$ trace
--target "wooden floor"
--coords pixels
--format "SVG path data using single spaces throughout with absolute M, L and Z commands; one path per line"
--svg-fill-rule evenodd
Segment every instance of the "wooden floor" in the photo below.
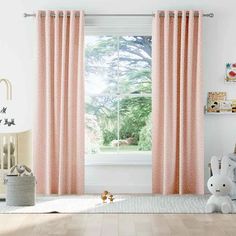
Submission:
M 0 214 L 0 235 L 9 236 L 7 235 L 22 236 L 33 236 L 38 235 L 42 236 L 53 235 L 84 236 L 99 236 L 97 235 L 106 236 L 131 236 L 135 235 L 139 236 L 160 235 L 176 235 L 183 236 L 188 235 L 213 236 L 236 235 L 236 215 L 208 214 L 174 214 L 176 215 L 166 214 Z

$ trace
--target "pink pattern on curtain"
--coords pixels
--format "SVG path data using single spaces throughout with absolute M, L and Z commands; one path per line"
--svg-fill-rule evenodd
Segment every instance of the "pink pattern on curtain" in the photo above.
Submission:
M 82 194 L 84 191 L 84 94 L 83 63 L 84 20 L 83 11 L 39 11 L 37 15 L 38 33 L 38 76 L 36 121 L 34 133 L 34 165 L 37 182 L 37 190 L 39 193 L 50 194 L 54 193 L 61 194 Z M 54 13 L 55 17 L 50 14 Z M 70 17 L 66 16 L 70 13 Z
M 201 47 L 202 13 L 198 11 L 189 11 L 189 16 L 186 15 L 186 11 L 181 11 L 182 17 L 178 16 L 179 11 L 174 11 L 174 17 L 169 15 L 170 11 L 165 11 L 165 17 L 160 17 L 159 12 L 155 13 L 153 28 L 153 49 L 152 64 L 153 62 L 152 80 L 153 98 L 152 103 L 153 125 L 153 145 L 152 149 L 153 161 L 153 193 L 171 194 L 176 193 L 183 194 L 187 193 L 204 194 L 204 176 L 203 121 L 203 106 L 201 66 Z M 194 14 L 199 12 L 199 17 Z

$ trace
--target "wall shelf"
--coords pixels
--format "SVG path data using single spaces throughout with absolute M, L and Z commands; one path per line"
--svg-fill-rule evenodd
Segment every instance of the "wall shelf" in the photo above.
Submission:
M 207 106 L 204 106 L 204 111 L 205 115 L 236 115 L 236 112 L 208 112 L 207 110 Z
M 205 112 L 206 115 L 236 115 L 236 113 L 228 112 L 220 112 L 222 113 L 214 112 Z

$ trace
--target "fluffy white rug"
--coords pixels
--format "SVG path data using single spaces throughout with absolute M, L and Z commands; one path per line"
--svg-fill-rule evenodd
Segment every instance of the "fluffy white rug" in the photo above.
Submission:
M 70 213 L 205 213 L 205 205 L 209 196 L 205 195 L 170 195 L 166 196 L 158 195 L 121 195 L 115 196 L 115 199 L 113 203 L 107 203 L 103 204 L 99 195 L 89 195 L 77 196 L 71 195 L 69 196 L 59 196 L 41 197 L 37 197 L 36 204 L 35 206 L 25 207 L 17 207 L 7 206 L 5 201 L 0 201 L 0 213 Z M 234 201 L 234 213 L 236 213 L 236 204 Z

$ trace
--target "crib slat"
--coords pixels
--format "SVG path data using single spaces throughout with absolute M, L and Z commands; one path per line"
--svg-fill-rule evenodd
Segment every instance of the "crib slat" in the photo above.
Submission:
M 7 133 L 9 134 L 4 133 L 0 133 L 0 194 L 5 192 L 5 187 L 3 181 L 4 177 L 9 173 L 11 167 L 14 165 L 18 164 L 18 143 L 17 134 L 13 133 Z M 11 149 L 13 148 L 14 150 Z
M 0 135 L 0 162 L 1 160 L 0 167 L 0 171 L 3 170 L 3 137 L 4 136 Z
M 14 154 L 15 160 L 14 165 L 18 164 L 18 134 L 15 134 L 15 139 L 13 140 L 15 140 L 14 144 L 15 146 L 15 150 Z
M 11 155 L 10 150 L 11 152 L 10 148 L 11 146 L 10 143 L 11 145 L 10 139 L 11 135 L 7 135 L 7 169 L 9 170 L 11 166 L 10 163 L 10 157 Z

